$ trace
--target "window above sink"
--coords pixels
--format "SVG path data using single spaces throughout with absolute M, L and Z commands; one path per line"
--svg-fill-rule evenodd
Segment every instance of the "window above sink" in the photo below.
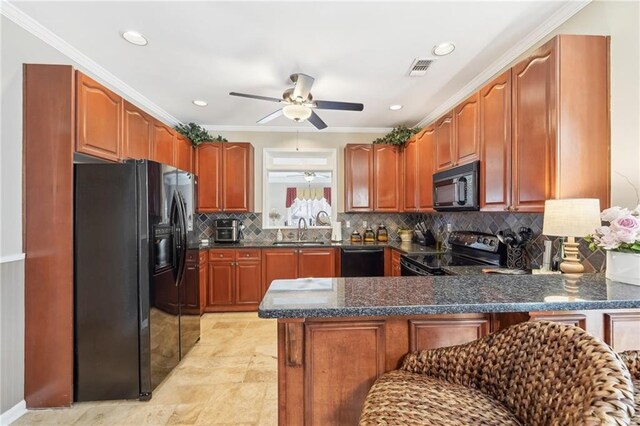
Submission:
M 337 221 L 336 149 L 306 149 L 302 151 L 291 149 L 264 149 L 263 183 L 263 229 L 287 228 L 296 229 L 300 220 L 303 217 L 309 228 L 330 228 L 330 223 Z

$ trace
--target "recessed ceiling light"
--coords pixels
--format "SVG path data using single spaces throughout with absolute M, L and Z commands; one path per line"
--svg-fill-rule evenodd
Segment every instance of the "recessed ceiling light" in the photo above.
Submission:
M 443 56 L 447 55 L 451 53 L 455 50 L 455 46 L 454 44 L 449 42 L 445 42 L 438 45 L 434 47 L 432 51 L 434 55 L 439 56 Z
M 192 103 L 197 106 L 202 107 L 204 107 L 208 105 L 209 104 L 205 101 L 201 100 L 193 100 Z
M 399 110 L 403 108 L 403 105 L 397 104 L 393 105 L 392 104 L 389 108 L 390 110 L 395 111 Z
M 127 31 L 122 33 L 122 37 L 127 41 L 135 45 L 140 46 L 144 46 L 148 44 L 148 40 L 141 34 L 137 32 L 133 31 Z

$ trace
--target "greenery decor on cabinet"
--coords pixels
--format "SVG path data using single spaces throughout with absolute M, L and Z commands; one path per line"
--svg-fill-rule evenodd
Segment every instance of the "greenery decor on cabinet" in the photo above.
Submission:
M 187 124 L 180 124 L 174 127 L 176 131 L 177 131 L 189 139 L 190 139 L 194 147 L 196 147 L 201 144 L 205 142 L 227 142 L 227 140 L 219 135 L 214 139 L 209 132 L 205 128 L 195 123 L 191 122 Z
M 390 132 L 384 136 L 373 141 L 374 144 L 385 144 L 392 145 L 400 147 L 404 147 L 410 137 L 417 133 L 422 129 L 418 128 L 407 128 L 406 126 L 400 125 L 400 126 L 393 128 L 391 132 Z

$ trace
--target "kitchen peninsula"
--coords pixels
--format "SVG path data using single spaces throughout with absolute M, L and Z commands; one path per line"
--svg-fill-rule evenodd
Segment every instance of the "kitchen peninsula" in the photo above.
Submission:
M 519 322 L 541 319 L 574 324 L 601 338 L 617 351 L 640 346 L 640 287 L 606 280 L 603 274 L 585 274 L 581 276 L 553 275 L 474 275 L 415 277 L 347 278 L 280 280 L 273 282 L 260 305 L 259 317 L 278 319 L 279 424 L 357 424 L 363 401 L 371 385 L 384 372 L 396 369 L 406 352 L 466 343 Z

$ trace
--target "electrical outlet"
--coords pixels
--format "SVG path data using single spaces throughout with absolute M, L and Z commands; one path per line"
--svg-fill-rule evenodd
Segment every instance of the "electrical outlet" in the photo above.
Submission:
M 449 223 L 447 223 L 446 228 L 447 232 L 452 232 L 452 225 Z
M 366 228 L 368 223 L 366 220 L 361 223 L 363 223 L 363 227 Z
M 350 220 L 347 220 L 345 223 L 346 228 L 350 228 L 351 226 Z

